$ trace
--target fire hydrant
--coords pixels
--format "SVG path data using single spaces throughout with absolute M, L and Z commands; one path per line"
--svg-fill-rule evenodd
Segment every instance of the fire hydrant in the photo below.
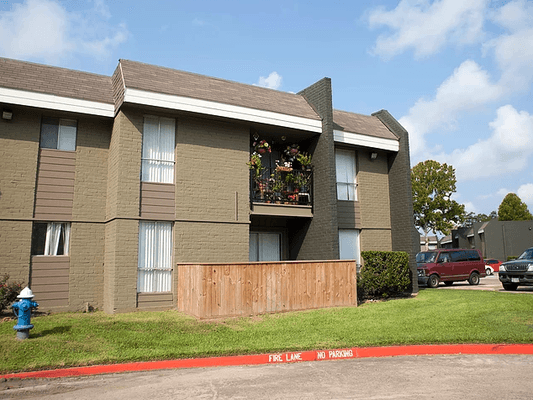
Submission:
M 21 291 L 21 293 L 17 296 L 20 300 L 12 305 L 13 311 L 15 315 L 18 319 L 17 325 L 15 325 L 13 329 L 17 331 L 17 338 L 22 340 L 29 338 L 29 330 L 35 326 L 31 324 L 31 309 L 39 307 L 38 303 L 31 300 L 34 296 L 31 290 L 27 287 Z

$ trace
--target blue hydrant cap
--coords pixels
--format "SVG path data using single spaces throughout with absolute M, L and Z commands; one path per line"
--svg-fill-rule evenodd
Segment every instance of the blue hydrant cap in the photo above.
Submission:
M 30 288 L 29 287 L 25 287 L 17 297 L 17 298 L 24 299 L 30 299 L 34 297 L 34 296 Z

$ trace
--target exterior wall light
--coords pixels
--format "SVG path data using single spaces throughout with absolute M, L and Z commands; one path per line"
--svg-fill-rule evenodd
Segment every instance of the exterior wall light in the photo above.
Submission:
M 370 155 L 370 159 L 373 160 L 375 160 L 377 158 L 378 154 L 377 152 L 372 152 Z
M 13 114 L 12 110 L 4 109 L 2 111 L 2 119 L 7 120 L 12 120 Z

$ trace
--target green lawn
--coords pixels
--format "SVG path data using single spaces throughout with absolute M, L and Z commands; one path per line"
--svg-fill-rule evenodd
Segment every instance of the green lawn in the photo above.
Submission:
M 262 353 L 316 349 L 438 343 L 533 343 L 533 296 L 528 294 L 454 290 L 423 290 L 414 298 L 368 303 L 355 308 L 338 308 L 206 322 L 196 320 L 176 311 L 131 313 L 127 314 L 107 315 L 101 312 L 89 313 L 62 313 L 32 318 L 34 328 L 30 333 L 30 339 L 21 342 L 15 338 L 14 321 L 0 322 L 0 373 L 48 368 L 135 361 Z

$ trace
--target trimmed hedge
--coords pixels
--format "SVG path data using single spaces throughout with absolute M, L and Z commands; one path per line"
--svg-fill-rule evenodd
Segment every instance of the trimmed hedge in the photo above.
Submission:
M 0 279 L 0 312 L 1 312 L 12 304 L 16 300 L 18 295 L 22 289 L 22 284 L 17 282 L 7 283 L 9 276 L 8 274 L 5 274 L 3 278 Z
M 411 284 L 409 262 L 409 255 L 405 252 L 379 251 L 363 251 L 361 254 L 364 260 L 364 265 L 361 269 L 358 279 L 358 297 L 361 299 L 367 299 L 386 298 L 401 295 L 407 291 Z

